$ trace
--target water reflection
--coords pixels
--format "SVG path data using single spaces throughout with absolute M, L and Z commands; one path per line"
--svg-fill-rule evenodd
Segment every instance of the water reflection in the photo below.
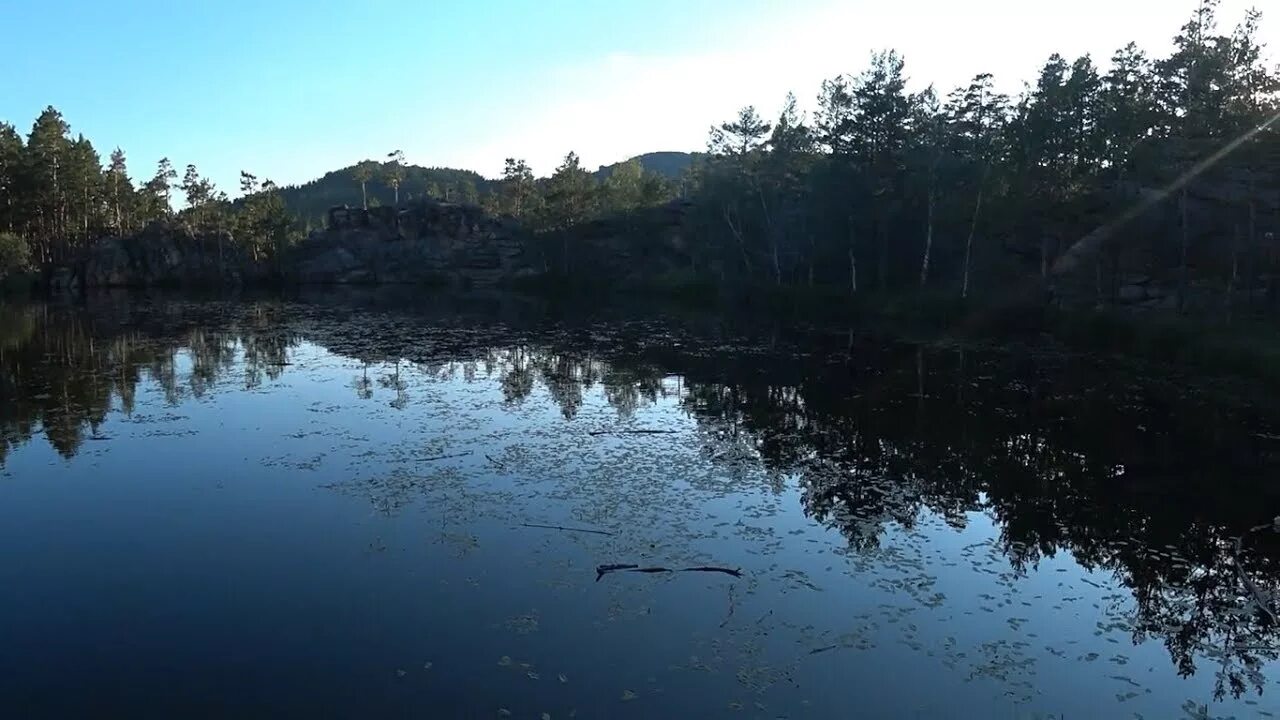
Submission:
M 891 529 L 910 530 L 929 514 L 960 530 L 977 511 L 993 517 L 1000 531 L 996 549 L 1015 580 L 1062 553 L 1088 570 L 1105 570 L 1132 594 L 1136 615 L 1104 619 L 1129 633 L 1134 643 L 1161 642 L 1182 677 L 1211 671 L 1218 699 L 1264 693 L 1264 666 L 1280 657 L 1274 598 L 1280 597 L 1280 532 L 1246 532 L 1266 522 L 1280 505 L 1280 491 L 1271 481 L 1280 465 L 1274 413 L 1217 392 L 1194 390 L 1180 377 L 1144 376 L 1112 364 L 1056 356 L 852 341 L 843 333 L 698 334 L 655 322 L 525 325 L 451 311 L 425 316 L 272 301 L 249 303 L 160 303 L 95 305 L 87 309 L 0 306 L 0 466 L 13 449 L 42 436 L 66 459 L 95 439 L 112 408 L 133 414 L 141 384 L 154 382 L 170 406 L 226 388 L 255 390 L 289 372 L 294 352 L 304 340 L 361 363 L 348 385 L 353 396 L 401 412 L 417 401 L 409 377 L 490 378 L 498 383 L 508 412 L 515 412 L 538 388 L 545 390 L 566 420 L 575 420 L 589 395 L 600 392 L 622 427 L 661 399 L 674 399 L 698 425 L 705 456 L 721 466 L 760 469 L 779 493 L 786 477 L 798 484 L 805 515 L 842 533 L 853 553 L 873 553 Z M 391 513 L 406 502 L 403 484 L 377 503 Z

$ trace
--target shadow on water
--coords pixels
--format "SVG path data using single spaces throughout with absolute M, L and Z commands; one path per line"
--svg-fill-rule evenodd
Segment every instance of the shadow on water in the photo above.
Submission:
M 992 518 L 999 534 L 993 545 L 1015 579 L 1062 554 L 1088 571 L 1104 571 L 1131 594 L 1136 611 L 1124 627 L 1135 643 L 1160 642 L 1181 677 L 1212 672 L 1217 699 L 1261 695 L 1269 680 L 1263 673 L 1280 655 L 1275 598 L 1280 597 L 1280 534 L 1265 527 L 1280 506 L 1280 414 L 1269 408 L 1167 376 L 1098 360 L 1031 351 L 1010 352 L 888 343 L 841 331 L 760 328 L 701 318 L 553 317 L 513 300 L 491 299 L 474 304 L 440 303 L 412 307 L 393 299 L 378 306 L 325 295 L 307 300 L 198 303 L 161 301 L 95 302 L 86 308 L 0 305 L 0 460 L 41 436 L 67 459 L 98 438 L 111 408 L 133 413 L 140 385 L 152 381 L 172 407 L 214 391 L 221 383 L 251 391 L 292 371 L 291 352 L 305 342 L 361 363 L 348 388 L 354 398 L 387 397 L 393 412 L 416 402 L 406 377 L 414 373 L 440 378 L 479 373 L 497 379 L 505 405 L 514 409 L 541 388 L 566 420 L 576 418 L 588 394 L 600 392 L 623 427 L 661 398 L 671 398 L 696 423 L 706 459 L 721 466 L 750 465 L 780 483 L 793 481 L 805 516 L 842 534 L 851 553 L 875 552 L 888 531 L 911 532 L 926 515 L 961 530 L 980 512 Z M 398 506 L 395 497 L 371 497 L 383 509 Z

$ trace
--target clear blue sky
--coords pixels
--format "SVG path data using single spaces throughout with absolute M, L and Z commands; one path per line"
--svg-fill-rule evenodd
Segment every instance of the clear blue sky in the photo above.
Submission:
M 810 106 L 823 78 L 861 70 L 873 49 L 894 46 L 905 53 L 915 85 L 936 82 L 944 91 L 982 70 L 994 72 L 1014 91 L 1051 52 L 1092 53 L 1101 62 L 1128 39 L 1160 53 L 1194 6 L 1194 0 L 1079 0 L 1070 4 L 1028 0 L 897 0 L 548 0 L 337 2 L 326 0 L 0 0 L 0 19 L 6 27 L 0 78 L 0 117 L 25 133 L 40 110 L 51 103 L 106 156 L 117 144 L 126 150 L 134 177 L 148 177 L 162 155 L 179 167 L 192 162 L 230 193 L 242 168 L 284 183 L 302 182 L 367 157 L 380 158 L 399 147 L 414 164 L 461 166 L 494 175 L 508 155 L 527 158 L 539 174 L 549 172 L 566 151 L 576 150 L 592 168 L 648 150 L 701 150 L 708 126 L 749 103 L 773 115 L 789 89 Z M 1246 2 L 1225 0 L 1221 15 L 1226 29 L 1238 22 Z M 1275 38 L 1280 10 L 1264 22 L 1266 38 Z

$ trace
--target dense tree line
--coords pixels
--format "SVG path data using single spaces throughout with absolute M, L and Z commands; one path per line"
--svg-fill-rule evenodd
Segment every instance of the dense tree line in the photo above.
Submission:
M 161 159 L 150 177 L 135 180 L 128 167 L 125 152 L 116 147 L 105 162 L 89 140 L 82 135 L 72 135 L 71 128 L 58 110 L 49 106 L 37 117 L 25 139 L 12 125 L 0 121 L 0 277 L 10 271 L 74 260 L 99 238 L 134 233 L 154 221 L 171 221 L 194 233 L 229 232 L 236 241 L 246 244 L 256 257 L 275 251 L 298 236 L 297 228 L 274 183 L 242 172 L 240 189 L 243 195 L 235 204 L 193 165 L 187 165 L 181 175 L 168 158 Z M 175 193 L 179 193 L 185 207 L 175 212 Z
M 610 167 L 607 173 L 586 171 L 576 152 L 569 152 L 550 176 L 543 179 L 536 178 L 527 163 L 521 159 L 507 158 L 501 176 L 494 185 L 492 192 L 483 198 L 483 204 L 490 212 L 516 217 L 535 231 L 560 231 L 596 217 L 619 215 L 667 201 L 676 194 L 676 183 L 662 173 L 646 169 L 638 157 Z
M 814 116 L 806 119 L 790 96 L 776 120 L 769 122 L 750 106 L 710 132 L 709 153 L 691 182 L 700 238 L 692 270 L 715 280 L 845 288 L 849 293 L 925 288 L 965 297 L 1013 278 L 1030 278 L 1046 288 L 1084 278 L 1084 291 L 1102 303 L 1114 300 L 1126 282 L 1165 282 L 1175 289 L 1180 308 L 1194 283 L 1240 291 L 1276 269 L 1270 238 L 1280 220 L 1280 125 L 1276 119 L 1280 72 L 1267 66 L 1258 36 L 1261 15 L 1253 10 L 1229 34 L 1217 31 L 1216 0 L 1203 0 L 1176 37 L 1171 56 L 1153 59 L 1132 43 L 1116 52 L 1105 69 L 1086 56 L 1072 60 L 1052 54 L 1033 83 L 1015 98 L 998 92 L 992 75 L 983 74 L 943 98 L 932 88 L 910 93 L 903 57 L 892 51 L 876 53 L 866 71 L 823 82 Z
M 1280 71 L 1269 66 L 1259 39 L 1260 13 L 1252 11 L 1231 31 L 1219 30 L 1215 0 L 1200 0 L 1166 57 L 1154 58 L 1129 43 L 1102 68 L 1088 55 L 1073 60 L 1054 54 L 1016 98 L 1002 93 L 989 73 L 942 97 L 933 87 L 911 92 L 904 59 L 893 50 L 876 53 L 864 71 L 823 81 L 811 118 L 791 95 L 772 121 L 749 106 L 711 130 L 707 150 L 679 180 L 648 170 L 638 159 L 590 173 L 572 151 L 548 178 L 537 178 L 524 160 L 509 158 L 500 177 L 491 181 L 468 171 L 410 166 L 399 149 L 300 187 L 282 188 L 245 174 L 241 198 L 232 202 L 191 164 L 181 172 L 164 158 L 146 180 L 131 177 L 124 152 L 116 148 L 106 160 L 51 107 L 42 112 L 25 138 L 11 125 L 0 123 L 0 269 L 72 260 L 99 237 L 135 232 L 154 220 L 176 221 L 196 231 L 228 230 L 257 255 L 273 252 L 317 222 L 329 207 L 357 200 L 365 207 L 424 198 L 479 204 L 494 213 L 514 216 L 538 233 L 565 235 L 562 267 L 589 270 L 590 263 L 570 263 L 574 250 L 564 229 L 601 217 L 619 216 L 681 196 L 691 209 L 684 273 L 700 283 L 836 288 L 849 294 L 923 292 L 963 298 L 1013 287 L 1105 304 L 1153 297 L 1178 308 L 1222 302 L 1228 307 L 1263 296 L 1280 302 Z M 184 209 L 174 212 L 174 192 L 181 193 Z

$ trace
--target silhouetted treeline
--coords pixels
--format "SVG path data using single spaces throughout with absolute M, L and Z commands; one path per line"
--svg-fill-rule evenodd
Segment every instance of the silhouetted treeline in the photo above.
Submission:
M 711 131 L 707 150 L 679 180 L 646 168 L 644 156 L 593 174 L 570 152 L 551 176 L 539 180 L 523 160 L 509 158 L 500 178 L 490 181 L 467 171 L 410 167 L 399 150 L 282 194 L 274 184 L 242 173 L 243 198 L 232 203 L 190 164 L 182 176 L 164 159 L 148 180 L 133 181 L 118 148 L 105 165 L 87 138 L 73 135 L 57 110 L 46 108 L 24 139 L 11 125 L 0 123 L 0 272 L 73 257 L 97 236 L 134 231 L 149 221 L 174 216 L 171 194 L 180 189 L 186 204 L 177 219 L 205 228 L 228 229 L 257 254 L 272 253 L 302 234 L 297 214 L 314 217 L 318 206 L 344 198 L 395 205 L 417 196 L 482 204 L 493 213 L 516 216 L 535 231 L 553 234 L 582 223 L 684 198 L 690 213 L 676 262 L 658 271 L 679 283 L 834 288 L 850 294 L 923 292 L 948 298 L 1016 292 L 1098 305 L 1132 303 L 1180 309 L 1280 305 L 1280 74 L 1270 66 L 1259 36 L 1261 14 L 1252 10 L 1230 31 L 1218 27 L 1217 0 L 1200 0 L 1165 57 L 1152 57 L 1130 43 L 1105 62 L 1052 55 L 1024 91 L 1010 98 L 988 73 L 945 95 L 931 87 L 912 93 L 904 59 L 894 51 L 878 52 L 863 72 L 828 79 L 819 89 L 816 114 L 807 118 L 792 95 L 772 122 L 750 107 Z M 592 272 L 592 262 L 573 263 L 574 237 L 562 232 L 561 261 L 546 264 L 567 274 Z M 677 167 L 686 157 L 661 157 L 663 169 Z
M 690 271 L 701 277 L 782 285 L 844 287 L 849 293 L 930 289 L 956 298 L 1007 291 L 1012 280 L 1101 303 L 1150 300 L 1163 285 L 1167 304 L 1182 308 L 1207 293 L 1215 298 L 1260 294 L 1263 282 L 1277 282 L 1280 220 L 1280 134 L 1277 71 L 1268 65 L 1259 38 L 1260 13 L 1252 10 L 1230 33 L 1218 30 L 1215 0 L 1203 0 L 1175 38 L 1172 55 L 1153 59 L 1132 43 L 1117 51 L 1103 68 L 1093 58 L 1050 56 L 1033 83 L 1015 98 L 1002 93 L 989 73 L 942 97 L 933 87 L 910 93 L 904 58 L 892 51 L 877 53 L 865 71 L 824 81 L 813 118 L 805 118 L 790 96 L 777 120 L 769 122 L 750 107 L 710 132 L 710 159 L 700 166 L 691 188 L 700 230 Z
M 392 152 L 391 159 L 381 162 L 367 160 L 350 167 L 332 171 L 320 178 L 300 185 L 281 187 L 281 193 L 287 207 L 312 226 L 321 227 L 329 209 L 336 206 L 373 207 L 426 198 L 449 202 L 479 204 L 493 214 L 517 215 L 526 223 L 536 227 L 556 224 L 548 214 L 550 178 L 535 178 L 525 162 L 513 159 L 506 164 L 504 175 L 497 179 L 488 179 L 473 171 L 439 167 L 397 166 Z M 590 188 L 587 215 L 608 214 L 668 199 L 675 185 L 698 155 L 684 152 L 654 152 L 595 170 L 585 182 Z
M 161 220 L 178 222 L 197 232 L 228 231 L 256 257 L 268 256 L 301 236 L 300 228 L 286 208 L 275 184 L 242 171 L 239 190 L 243 196 L 234 203 L 193 165 L 187 165 L 181 177 L 168 158 L 161 159 L 150 178 L 135 180 L 128 167 L 125 152 L 116 147 L 105 164 L 91 142 L 82 135 L 72 135 L 70 126 L 59 111 L 50 105 L 38 116 L 25 138 L 11 125 L 0 121 L 0 279 L 9 273 L 75 259 L 98 238 L 135 233 L 151 222 Z M 173 209 L 178 192 L 186 205 L 179 213 Z
M 1050 56 L 1033 82 L 1014 98 L 1004 94 L 989 73 L 943 96 L 934 87 L 909 92 L 905 60 L 894 51 L 877 52 L 866 70 L 823 82 L 814 117 L 805 117 L 792 95 L 772 122 L 750 107 L 711 130 L 707 152 L 677 184 L 630 195 L 642 204 L 663 201 L 678 192 L 692 207 L 693 219 L 682 248 L 684 267 L 668 267 L 669 280 L 721 285 L 767 285 L 839 289 L 849 294 L 921 292 L 952 298 L 1016 292 L 1098 305 L 1133 303 L 1180 309 L 1276 303 L 1280 282 L 1280 101 L 1280 76 L 1268 63 L 1259 39 L 1260 13 L 1252 11 L 1230 32 L 1219 31 L 1215 0 L 1202 0 L 1175 38 L 1172 55 L 1154 59 L 1132 43 L 1116 51 L 1102 68 L 1092 57 Z M 608 203 L 612 189 L 592 182 L 571 153 L 548 181 L 536 182 L 524 163 L 512 159 L 494 188 L 493 208 L 525 219 L 539 229 L 554 230 L 635 205 Z M 591 273 L 591 263 L 574 263 L 571 241 L 558 265 Z

